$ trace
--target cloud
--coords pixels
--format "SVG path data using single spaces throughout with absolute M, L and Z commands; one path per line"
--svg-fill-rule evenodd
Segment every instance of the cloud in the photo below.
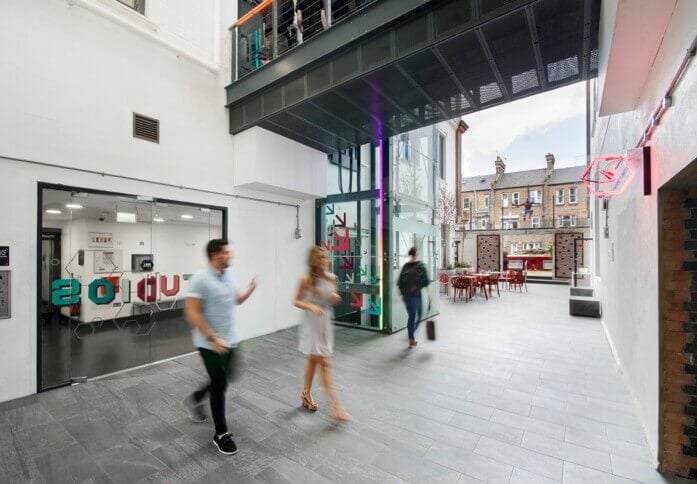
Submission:
M 503 157 L 507 148 L 517 140 L 535 133 L 541 133 L 561 122 L 585 114 L 585 83 L 580 82 L 573 85 L 536 95 L 474 113 L 463 117 L 469 127 L 463 149 L 463 166 L 468 166 L 475 158 L 498 151 Z

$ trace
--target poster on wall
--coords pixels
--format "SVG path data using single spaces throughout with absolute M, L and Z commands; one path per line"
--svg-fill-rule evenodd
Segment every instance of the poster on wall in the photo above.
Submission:
M 94 273 L 99 274 L 107 273 L 108 274 L 114 273 L 122 271 L 122 252 L 120 248 L 115 250 L 96 250 L 94 253 Z
M 113 233 L 91 232 L 89 234 L 89 248 L 113 248 Z

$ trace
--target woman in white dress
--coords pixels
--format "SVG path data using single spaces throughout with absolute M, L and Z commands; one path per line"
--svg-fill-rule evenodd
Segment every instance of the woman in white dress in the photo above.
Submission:
M 309 267 L 308 274 L 301 279 L 294 302 L 295 306 L 305 311 L 303 322 L 300 327 L 299 350 L 308 356 L 305 373 L 304 386 L 301 396 L 303 406 L 314 413 L 318 407 L 312 396 L 311 391 L 315 370 L 319 365 L 320 375 L 331 406 L 331 416 L 340 422 L 351 418 L 341 406 L 337 397 L 329 368 L 329 359 L 333 351 L 334 337 L 332 320 L 333 316 L 333 306 L 342 301 L 336 290 L 336 276 L 328 271 L 329 267 L 329 258 L 327 253 L 323 248 L 313 247 L 310 251 L 308 263 Z

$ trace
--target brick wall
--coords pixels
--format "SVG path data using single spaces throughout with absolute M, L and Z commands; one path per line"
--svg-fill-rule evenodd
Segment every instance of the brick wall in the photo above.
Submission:
M 662 471 L 686 477 L 697 478 L 697 190 L 661 192 L 661 203 L 660 218 L 662 226 L 660 252 L 661 263 L 660 284 L 661 323 L 660 328 L 660 432 L 659 453 L 660 467 Z

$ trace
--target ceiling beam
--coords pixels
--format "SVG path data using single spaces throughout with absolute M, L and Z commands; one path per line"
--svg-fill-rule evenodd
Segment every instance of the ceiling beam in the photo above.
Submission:
M 421 122 L 388 95 L 384 91 L 378 87 L 372 82 L 365 78 L 360 79 L 369 86 L 368 87 L 372 89 L 385 99 L 395 108 L 403 115 L 408 118 L 415 123 L 420 127 L 423 126 Z
M 383 137 L 388 136 L 393 136 L 399 133 L 383 122 L 379 117 L 368 111 L 344 94 L 337 89 L 331 91 L 341 98 L 346 102 L 352 105 L 356 110 L 369 117 L 375 121 L 377 125 L 382 126 L 385 130 L 389 129 L 392 133 L 382 133 Z M 372 137 L 377 138 L 377 134 L 373 134 Z
M 527 6 L 525 10 L 526 18 L 531 38 L 533 51 L 535 56 L 538 79 L 541 89 L 546 90 L 547 88 L 547 78 L 541 53 L 538 33 L 534 13 L 534 8 L 531 6 Z
M 478 104 L 473 97 L 457 77 L 449 64 L 443 55 L 440 51 L 438 47 L 430 49 L 435 56 L 449 75 L 451 79 L 461 92 L 466 99 L 468 103 L 474 111 L 479 110 Z
M 308 124 L 318 131 L 321 131 L 327 134 L 335 137 L 345 142 L 350 145 L 354 145 L 356 144 L 355 140 L 351 141 L 333 132 L 328 130 L 317 124 L 293 112 L 290 109 L 285 111 L 285 113 L 296 119 L 297 119 Z
M 592 29 L 591 26 L 592 0 L 584 0 L 584 14 L 583 37 L 582 60 L 581 80 L 585 80 L 589 79 L 590 67 L 590 38 Z
M 511 98 L 511 95 L 507 87 L 495 61 L 490 47 L 484 33 L 481 28 L 476 28 L 475 33 L 489 63 L 491 69 L 497 81 L 500 90 L 505 100 L 510 102 Z
M 300 138 L 305 140 L 304 144 L 308 145 L 323 152 L 328 153 L 336 152 L 341 150 L 341 148 L 330 146 L 313 138 L 311 138 L 288 127 L 278 124 L 270 119 L 266 119 L 259 125 L 264 127 L 264 124 L 270 125 L 274 127 L 269 130 L 277 132 L 277 134 L 288 137 L 297 141 Z M 282 133 L 286 131 L 286 135 Z M 292 136 L 287 136 L 288 133 Z
M 440 105 L 440 104 L 435 101 L 402 66 L 399 62 L 395 62 L 394 66 L 403 77 L 423 96 L 424 96 L 429 103 L 443 116 L 443 120 L 451 119 L 452 115 L 444 110 Z
M 314 102 L 315 101 L 305 101 L 314 108 L 320 111 L 326 115 L 340 122 L 346 126 L 354 130 L 358 133 L 367 138 L 373 139 L 374 135 L 367 132 L 353 125 L 342 118 L 338 116 L 332 112 L 325 109 Z

